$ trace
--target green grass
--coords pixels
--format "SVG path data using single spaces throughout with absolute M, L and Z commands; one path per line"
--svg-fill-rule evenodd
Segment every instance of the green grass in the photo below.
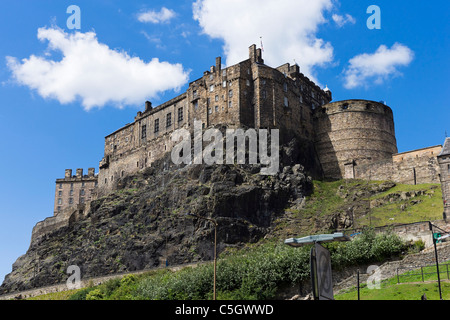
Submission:
M 441 187 L 437 184 L 423 184 L 419 185 L 398 185 L 391 189 L 383 193 L 371 197 L 369 200 L 373 200 L 377 199 L 386 198 L 391 194 L 404 192 L 424 190 L 425 194 L 406 200 L 400 200 L 390 203 L 388 202 L 380 207 L 371 208 L 370 213 L 371 214 L 357 220 L 358 225 L 370 225 L 374 227 L 395 224 L 404 224 L 425 221 L 442 219 L 443 208 Z M 419 200 L 418 204 L 412 204 L 411 201 Z M 405 205 L 406 209 L 402 210 L 400 206 Z
M 438 282 L 436 265 L 431 266 L 426 266 L 422 268 L 424 274 L 422 279 L 422 273 L 421 268 L 414 269 L 400 275 L 399 279 L 395 277 L 381 281 L 379 290 L 375 288 L 369 289 L 366 283 L 360 284 L 360 300 L 420 300 L 424 293 L 428 300 L 439 300 Z M 450 263 L 448 262 L 439 265 L 441 285 L 442 297 L 445 301 L 450 299 L 450 285 L 449 274 L 447 274 L 447 267 Z M 335 300 L 357 300 L 357 289 L 356 286 L 335 296 Z

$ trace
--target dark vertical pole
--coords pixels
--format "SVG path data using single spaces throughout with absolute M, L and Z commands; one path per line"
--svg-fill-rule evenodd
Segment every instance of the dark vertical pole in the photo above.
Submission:
M 215 231 L 214 248 L 214 286 L 213 299 L 216 300 L 216 269 L 217 251 L 217 223 L 214 223 L 215 227 Z
M 423 272 L 423 268 L 421 265 L 421 272 L 422 278 L 422 282 L 424 282 L 424 276 Z
M 357 275 L 357 288 L 358 298 L 358 302 L 360 299 L 360 272 L 358 268 Z
M 433 236 L 433 241 L 435 253 L 436 264 L 437 270 L 438 282 L 439 292 L 440 300 L 442 300 L 442 295 L 440 279 L 440 273 L 439 269 L 438 256 L 436 244 L 436 240 Z
M 435 256 L 437 271 L 438 283 L 440 300 L 442 300 L 442 294 L 440 280 L 440 274 L 439 269 L 438 256 L 436 242 L 436 238 L 435 238 L 433 233 L 432 226 L 431 222 L 429 222 L 429 226 L 431 231 L 432 231 L 433 244 L 434 246 Z

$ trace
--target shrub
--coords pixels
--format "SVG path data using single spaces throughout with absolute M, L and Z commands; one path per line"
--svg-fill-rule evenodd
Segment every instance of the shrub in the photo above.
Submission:
M 104 296 L 101 290 L 99 289 L 95 289 L 91 291 L 86 295 L 86 300 L 102 300 Z
M 86 300 L 86 297 L 88 293 L 94 289 L 93 287 L 89 287 L 87 288 L 81 289 L 76 292 L 69 297 L 68 300 Z

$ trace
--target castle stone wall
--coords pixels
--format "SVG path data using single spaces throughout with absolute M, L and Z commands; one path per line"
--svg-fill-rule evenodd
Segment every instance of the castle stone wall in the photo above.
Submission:
M 347 100 L 327 104 L 316 110 L 314 114 L 315 144 L 325 177 L 333 178 L 354 178 L 346 175 L 346 164 L 351 163 L 355 165 L 361 165 L 391 158 L 397 151 L 393 115 L 392 110 L 384 104 L 365 100 Z
M 391 180 L 398 183 L 407 184 L 440 183 L 439 176 L 440 171 L 438 163 L 437 157 L 443 146 L 432 146 L 434 147 L 425 148 L 397 154 L 393 155 L 391 159 L 386 159 L 381 161 L 360 165 L 354 165 L 355 178 L 359 179 L 376 180 Z

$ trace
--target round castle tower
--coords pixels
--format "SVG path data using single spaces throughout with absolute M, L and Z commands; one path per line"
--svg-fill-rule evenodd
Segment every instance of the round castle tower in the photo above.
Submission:
M 381 160 L 392 159 L 392 155 L 398 152 L 395 135 L 393 112 L 389 107 L 382 103 L 365 100 L 345 100 L 327 104 L 315 110 L 314 118 L 315 136 L 315 145 L 325 178 L 353 178 L 353 167 L 357 165 L 376 162 Z

